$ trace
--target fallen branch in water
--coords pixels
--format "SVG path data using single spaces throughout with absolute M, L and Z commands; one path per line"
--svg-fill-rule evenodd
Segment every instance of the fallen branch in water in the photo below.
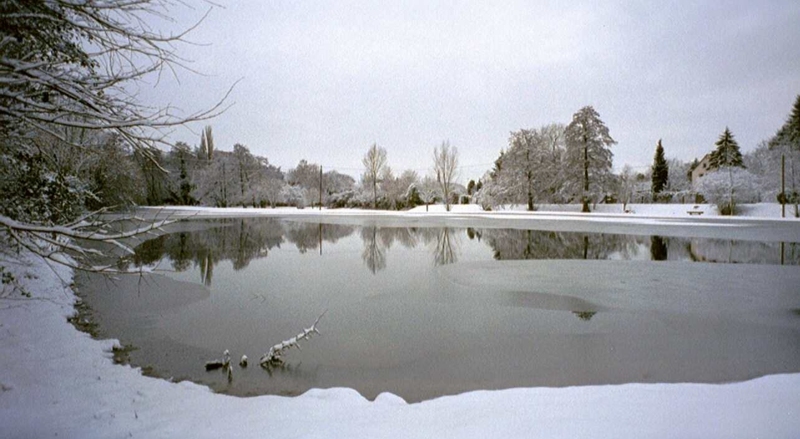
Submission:
M 207 371 L 223 368 L 228 368 L 230 364 L 230 355 L 228 350 L 225 350 L 223 354 L 223 360 L 215 360 L 206 362 L 205 367 Z
M 293 347 L 300 349 L 299 341 L 311 339 L 314 334 L 320 334 L 316 326 L 327 311 L 327 310 L 321 314 L 309 328 L 305 328 L 302 332 L 295 336 L 271 347 L 268 352 L 263 355 L 260 360 L 260 366 L 265 367 L 282 364 L 283 362 L 281 357 L 285 351 Z
M 206 371 L 214 370 L 222 368 L 222 369 L 227 375 L 228 382 L 231 382 L 233 378 L 232 373 L 232 369 L 230 355 L 228 350 L 226 349 L 223 354 L 223 359 L 210 361 L 205 364 Z

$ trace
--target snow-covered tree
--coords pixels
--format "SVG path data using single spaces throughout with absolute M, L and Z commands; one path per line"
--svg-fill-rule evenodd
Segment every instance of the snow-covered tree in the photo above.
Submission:
M 179 125 L 212 117 L 220 111 L 220 103 L 206 110 L 179 117 L 171 108 L 153 107 L 141 102 L 136 95 L 138 84 L 152 73 L 180 70 L 182 61 L 178 50 L 186 33 L 169 34 L 159 31 L 160 23 L 170 22 L 169 9 L 177 4 L 164 0 L 147 0 L 124 2 L 112 0 L 75 1 L 65 0 L 3 2 L 0 8 L 0 151 L 0 162 L 12 164 L 25 157 L 50 156 L 51 150 L 39 150 L 32 140 L 45 135 L 52 136 L 78 150 L 87 146 L 81 139 L 71 138 L 69 131 L 75 129 L 113 136 L 126 148 L 133 150 L 139 159 L 150 160 L 154 168 L 160 168 L 158 146 L 169 145 L 165 132 Z M 72 264 L 53 255 L 70 248 L 78 268 L 94 269 L 77 239 L 101 240 L 124 246 L 118 239 L 140 232 L 146 227 L 123 233 L 92 233 L 85 229 L 86 221 L 75 223 L 86 208 L 77 197 L 68 202 L 71 213 L 57 218 L 41 216 L 38 225 L 25 224 L 5 215 L 16 209 L 3 209 L 0 219 L 6 231 L 15 231 L 4 236 L 31 251 L 56 262 Z M 78 193 L 85 183 L 48 168 L 38 174 L 43 179 L 39 184 L 57 183 L 57 194 Z M 154 196 L 160 186 L 154 184 L 147 190 Z M 45 208 L 55 205 L 51 202 L 40 205 Z M 80 184 L 71 188 L 69 181 Z M 47 161 L 38 163 L 34 164 L 48 166 Z
M 298 164 L 295 168 L 288 171 L 286 180 L 288 184 L 301 188 L 304 194 L 304 200 L 303 205 L 313 205 L 319 203 L 320 193 L 320 182 L 321 174 L 319 165 L 314 163 L 310 163 L 303 159 Z
M 324 203 L 331 205 L 342 207 L 343 198 L 352 198 L 355 187 L 355 180 L 351 176 L 332 170 L 324 173 L 323 178 Z
M 610 147 L 616 143 L 610 135 L 608 129 L 598 114 L 590 105 L 581 109 L 573 115 L 573 120 L 567 127 L 565 131 L 566 144 L 565 163 L 568 182 L 573 192 L 580 195 L 583 212 L 589 212 L 589 202 L 598 200 L 612 176 L 611 172 L 613 155 Z
M 237 180 L 238 174 L 236 171 L 237 165 L 236 160 L 232 153 L 223 151 L 218 151 L 211 162 L 196 171 L 194 179 L 195 187 L 192 195 L 196 199 L 203 205 L 219 207 L 228 207 L 236 204 L 237 194 L 241 190 Z
M 441 145 L 435 148 L 433 156 L 434 160 L 434 169 L 437 175 L 437 181 L 440 187 L 447 211 L 450 211 L 450 205 L 451 201 L 450 197 L 453 192 L 458 170 L 458 151 L 456 147 L 451 147 L 448 141 L 443 141 Z
M 383 184 L 385 197 L 391 208 L 396 209 L 400 209 L 404 208 L 408 205 L 409 189 L 417 183 L 419 178 L 416 172 L 412 170 L 406 170 L 399 176 L 394 176 L 391 171 L 387 166 L 387 171 L 385 175 Z
M 669 174 L 669 166 L 665 157 L 664 150 L 661 139 L 659 139 L 655 151 L 654 162 L 652 166 L 652 184 L 651 188 L 653 195 L 653 200 L 656 201 L 657 195 L 668 186 Z
M 742 167 L 737 167 L 729 166 L 724 168 L 712 171 L 704 176 L 700 181 L 698 187 L 698 191 L 710 202 L 717 205 L 717 208 L 722 215 L 734 215 L 736 210 L 736 205 L 743 203 L 753 202 L 757 200 L 758 196 L 757 188 L 755 186 L 756 178 L 748 171 Z
M 305 207 L 306 199 L 306 193 L 300 186 L 287 184 L 282 187 L 280 196 L 283 201 L 290 205 L 293 205 L 301 208 Z
M 729 198 L 727 203 L 720 203 L 719 200 L 715 201 L 721 213 L 726 214 L 733 215 L 736 202 L 735 197 L 735 191 L 742 183 L 734 181 L 734 168 L 744 168 L 743 158 L 739 148 L 739 146 L 730 130 L 726 127 L 725 131 L 721 134 L 719 139 L 715 144 L 717 148 L 712 152 L 709 165 L 710 169 L 727 172 L 729 180 L 727 184 Z M 702 186 L 706 191 L 715 192 L 708 186 L 718 187 L 718 183 L 714 186 L 716 182 L 711 182 Z M 744 178 L 741 173 L 737 173 L 739 179 Z M 747 177 L 751 176 L 748 172 Z
M 800 95 L 797 95 L 796 99 L 791 112 L 787 120 L 770 141 L 770 147 L 774 147 L 780 145 L 788 145 L 795 149 L 800 150 Z
M 725 167 L 744 167 L 742 156 L 737 142 L 727 126 L 725 130 L 721 135 L 717 142 L 715 143 L 716 149 L 712 152 L 710 160 L 710 169 L 717 169 Z
M 416 188 L 419 198 L 426 206 L 426 211 L 428 211 L 429 204 L 434 203 L 439 193 L 440 189 L 439 185 L 434 178 L 427 176 L 416 184 Z
M 135 96 L 128 88 L 149 74 L 171 68 L 180 68 L 182 61 L 176 50 L 185 33 L 170 35 L 155 30 L 153 24 L 170 20 L 166 13 L 170 6 L 166 1 L 148 0 L 125 2 L 109 0 L 82 1 L 49 0 L 38 1 L 4 2 L 0 16 L 0 26 L 4 36 L 0 45 L 0 90 L 0 127 L 6 141 L 21 146 L 31 131 L 55 135 L 67 141 L 54 127 L 68 127 L 114 132 L 135 149 L 143 150 L 165 141 L 156 129 L 173 127 L 192 120 L 200 120 L 214 115 L 218 107 L 182 118 L 167 109 L 153 109 L 137 101 Z
M 488 210 L 508 204 L 516 204 L 519 200 L 518 185 L 512 180 L 513 176 L 513 172 L 506 172 L 506 167 L 501 164 L 505 161 L 505 154 L 501 154 L 501 156 L 495 163 L 495 168 L 487 173 L 482 177 L 481 182 L 485 181 L 474 197 L 475 202 L 481 205 L 483 209 Z
M 618 180 L 619 184 L 619 195 L 620 199 L 623 203 L 623 211 L 627 211 L 627 205 L 631 200 L 637 184 L 637 175 L 634 169 L 630 165 L 626 164 L 623 167 Z
M 507 184 L 512 185 L 511 190 L 521 195 L 527 204 L 528 211 L 534 210 L 534 202 L 541 189 L 540 172 L 544 167 L 545 158 L 537 131 L 522 129 L 511 133 L 508 150 L 504 158 L 504 173 L 511 178 L 506 178 Z
M 180 205 L 194 205 L 195 201 L 191 194 L 193 190 L 192 177 L 190 169 L 193 164 L 189 162 L 193 157 L 189 146 L 183 142 L 177 142 L 170 152 L 170 157 L 171 161 L 175 162 L 175 170 L 169 174 L 172 178 L 171 198 L 173 203 Z
M 371 188 L 372 192 L 372 199 L 373 209 L 377 208 L 378 190 L 378 185 L 386 171 L 387 163 L 387 153 L 385 149 L 374 143 L 373 144 L 362 159 L 362 163 L 365 167 L 365 171 L 362 178 L 365 184 Z
M 564 166 L 565 140 L 565 125 L 558 123 L 553 123 L 543 126 L 539 129 L 539 133 L 547 162 L 545 166 L 538 171 L 541 175 L 542 187 L 544 191 L 541 195 L 545 201 L 553 203 L 563 202 L 564 198 L 562 191 L 565 185 L 565 174 L 563 171 Z
M 563 182 L 561 175 L 561 162 L 564 144 L 564 126 L 557 124 L 550 124 L 537 129 L 523 129 L 511 133 L 509 147 L 501 156 L 496 163 L 497 170 L 494 175 L 493 181 L 496 199 L 508 203 L 526 203 L 528 210 L 534 210 L 534 203 L 540 200 L 553 201 L 560 198 L 559 192 Z M 505 195 L 499 198 L 500 193 Z
M 283 180 L 273 177 L 265 177 L 259 179 L 250 186 L 249 191 L 246 195 L 246 198 L 254 200 L 254 204 L 264 207 L 268 206 L 273 207 L 280 203 L 284 203 L 283 194 L 283 188 L 286 184 Z
M 691 190 L 690 169 L 691 164 L 675 158 L 667 159 L 668 164 L 668 168 L 670 171 L 666 189 L 667 190 L 674 193 L 679 192 L 685 192 Z
M 795 174 L 800 174 L 800 95 L 798 95 L 791 112 L 787 120 L 774 136 L 769 141 L 769 149 L 776 152 L 775 158 L 782 156 L 786 162 L 786 173 L 788 184 L 784 193 L 780 194 L 782 202 L 794 204 L 795 216 L 800 218 L 800 208 L 797 207 L 800 203 L 800 191 L 798 187 L 800 184 L 800 176 Z

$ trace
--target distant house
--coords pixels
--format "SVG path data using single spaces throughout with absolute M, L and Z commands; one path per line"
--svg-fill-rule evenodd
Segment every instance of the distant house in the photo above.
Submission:
M 711 153 L 705 155 L 695 168 L 691 171 L 691 182 L 694 187 L 703 176 L 713 170 L 711 166 Z

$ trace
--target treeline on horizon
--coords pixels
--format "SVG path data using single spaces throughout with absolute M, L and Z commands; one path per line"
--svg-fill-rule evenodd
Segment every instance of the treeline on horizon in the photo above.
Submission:
M 65 129 L 60 137 L 38 133 L 34 141 L 38 148 L 15 149 L 1 155 L 3 179 L 0 188 L 6 196 L 1 213 L 11 218 L 36 223 L 59 224 L 100 208 L 145 205 L 190 205 L 220 207 L 324 206 L 330 208 L 354 207 L 402 210 L 429 203 L 477 203 L 488 209 L 507 204 L 521 204 L 534 211 L 538 204 L 582 203 L 586 212 L 592 204 L 606 202 L 694 202 L 702 199 L 719 205 L 723 213 L 733 213 L 736 203 L 785 201 L 797 205 L 800 175 L 800 95 L 787 121 L 774 135 L 743 156 L 732 132 L 726 128 L 710 152 L 709 173 L 701 182 L 692 182 L 692 172 L 699 163 L 664 158 L 666 146 L 657 140 L 653 166 L 645 172 L 636 172 L 626 165 L 618 175 L 612 172 L 614 140 L 597 112 L 590 106 L 577 111 L 569 125 L 557 123 L 511 132 L 507 148 L 501 151 L 492 168 L 476 181 L 470 180 L 466 186 L 454 183 L 445 198 L 441 176 L 419 175 L 415 170 L 395 171 L 388 165 L 386 150 L 373 144 L 363 158 L 365 169 L 359 181 L 335 170 L 321 172 L 320 165 L 303 160 L 287 172 L 269 162 L 268 158 L 254 155 L 246 145 L 236 144 L 228 151 L 215 146 L 211 125 L 204 129 L 196 146 L 179 141 L 167 151 L 152 147 L 144 150 L 131 148 L 119 135 L 95 130 Z M 780 194 L 780 157 L 786 157 L 786 192 Z M 371 152 L 383 154 L 379 168 L 370 170 Z M 445 142 L 449 152 L 457 162 L 458 150 Z

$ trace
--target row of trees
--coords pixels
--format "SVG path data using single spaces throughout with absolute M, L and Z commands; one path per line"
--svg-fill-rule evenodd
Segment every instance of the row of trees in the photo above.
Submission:
M 613 153 L 610 148 L 616 143 L 598 114 L 590 105 L 575 113 L 570 124 L 565 126 L 555 123 L 536 129 L 522 129 L 510 134 L 508 150 L 501 152 L 493 168 L 482 180 L 483 186 L 476 198 L 485 208 L 506 204 L 526 204 L 529 211 L 534 209 L 536 203 L 558 203 L 581 202 L 583 212 L 589 212 L 589 205 L 602 199 L 608 192 L 614 179 L 612 168 Z
M 779 201 L 793 204 L 798 216 L 800 158 L 800 97 L 799 95 L 787 120 L 772 139 L 763 142 L 751 153 L 743 155 L 730 129 L 725 128 L 707 158 L 707 174 L 692 181 L 693 172 L 700 162 L 687 163 L 676 159 L 667 159 L 662 141 L 657 142 L 652 167 L 645 172 L 637 172 L 627 164 L 619 174 L 612 173 L 612 152 L 610 148 L 615 143 L 603 121 L 591 106 L 578 110 L 569 126 L 554 123 L 535 129 L 523 129 L 511 133 L 508 148 L 501 152 L 493 167 L 479 182 L 483 186 L 472 198 L 486 208 L 510 204 L 525 204 L 528 210 L 534 210 L 537 203 L 581 203 L 583 212 L 589 211 L 589 203 L 620 201 L 625 205 L 634 200 L 638 202 L 694 202 L 699 196 L 717 205 L 722 214 L 734 214 L 737 203 Z M 781 186 L 782 161 L 786 164 L 785 188 Z
M 433 163 L 436 177 L 426 176 L 422 178 L 412 169 L 396 175 L 388 164 L 387 151 L 373 143 L 363 158 L 364 170 L 360 182 L 335 170 L 323 171 L 322 166 L 302 160 L 293 168 L 284 173 L 280 168 L 270 164 L 267 158 L 253 155 L 245 145 L 235 144 L 232 151 L 221 150 L 215 146 L 212 128 L 206 125 L 201 134 L 199 145 L 192 147 L 183 142 L 178 142 L 167 152 L 154 148 L 147 148 L 144 152 L 119 149 L 107 165 L 116 167 L 111 174 L 125 178 L 123 182 L 105 191 L 116 194 L 115 201 L 127 200 L 129 204 L 164 205 L 201 205 L 218 207 L 241 206 L 261 207 L 286 205 L 302 207 L 317 205 L 332 207 L 367 207 L 387 209 L 403 209 L 442 200 L 448 207 L 467 191 L 456 182 L 458 171 L 458 150 L 446 141 L 433 150 Z M 83 150 L 64 148 L 78 158 Z M 92 192 L 101 193 L 106 190 L 93 189 Z
M 428 205 L 438 199 L 444 202 L 448 212 L 452 202 L 463 190 L 456 182 L 458 175 L 458 151 L 456 147 L 450 145 L 448 141 L 444 141 L 441 145 L 434 148 L 433 155 L 434 171 L 436 175 L 435 180 L 430 176 L 426 176 L 421 180 L 414 170 L 405 170 L 398 179 L 394 177 L 388 163 L 386 150 L 375 143 L 370 147 L 362 160 L 365 170 L 362 176 L 362 185 L 368 187 L 372 194 L 372 207 L 377 209 L 379 200 L 379 186 L 383 206 L 396 209 L 422 204 Z
M 700 182 L 691 183 L 691 172 L 698 164 L 666 159 L 662 140 L 658 141 L 652 168 L 646 173 L 637 173 L 626 166 L 618 176 L 611 173 L 611 146 L 614 142 L 598 114 L 589 106 L 577 112 L 569 126 L 553 123 L 537 129 L 523 129 L 510 133 L 508 150 L 502 151 L 492 170 L 480 181 L 464 187 L 455 183 L 458 169 L 458 150 L 445 141 L 433 151 L 434 176 L 421 177 L 411 169 L 396 176 L 388 165 L 387 151 L 374 143 L 363 157 L 364 171 L 360 182 L 334 170 L 324 172 L 320 165 L 302 160 L 286 173 L 265 158 L 253 155 L 246 146 L 237 143 L 230 152 L 216 148 L 211 127 L 204 128 L 196 147 L 178 141 L 167 153 L 156 147 L 135 150 L 115 133 L 76 128 L 62 128 L 62 136 L 40 133 L 31 137 L 36 149 L 20 149 L 4 156 L 0 165 L 5 176 L 0 185 L 9 200 L 1 206 L 3 215 L 33 222 L 60 223 L 86 210 L 129 204 L 234 206 L 323 205 L 334 207 L 362 207 L 401 209 L 442 200 L 448 205 L 466 196 L 488 207 L 504 204 L 524 204 L 532 211 L 537 203 L 565 203 L 581 201 L 583 208 L 612 196 L 627 204 L 649 179 L 652 201 L 667 201 L 698 192 L 729 214 L 738 202 L 771 201 L 779 191 L 777 176 L 780 155 L 789 156 L 787 201 L 796 202 L 797 143 L 791 136 L 800 105 L 796 104 L 792 115 L 778 134 L 744 157 L 730 129 L 724 130 L 710 156 L 710 173 Z
M 734 214 L 737 204 L 745 202 L 777 202 L 793 204 L 795 216 L 799 216 L 798 172 L 800 168 L 800 96 L 798 96 L 786 121 L 773 137 L 763 142 L 753 151 L 743 155 L 733 133 L 727 127 L 714 144 L 715 148 L 705 157 L 707 173 L 693 182 L 692 173 L 702 163 L 697 159 L 686 168 L 686 164 L 678 161 L 667 162 L 664 157 L 664 150 L 660 140 L 657 145 L 653 165 L 650 171 L 652 182 L 651 189 L 654 201 L 668 201 L 677 195 L 693 192 L 700 194 L 709 202 L 716 204 L 722 214 Z M 626 180 L 625 170 L 620 180 Z
M 367 206 L 398 209 L 441 200 L 448 205 L 467 195 L 487 207 L 518 202 L 533 210 L 537 203 L 580 202 L 585 212 L 591 204 L 613 197 L 624 198 L 646 178 L 652 181 L 652 195 L 663 197 L 694 189 L 685 177 L 692 165 L 665 159 L 661 143 L 657 146 L 656 163 L 648 176 L 626 169 L 619 176 L 611 173 L 613 138 L 595 110 L 587 106 L 575 113 L 569 125 L 552 124 L 536 129 L 522 129 L 509 135 L 509 146 L 484 178 L 466 188 L 457 184 L 458 150 L 445 142 L 433 150 L 434 175 L 421 177 L 411 170 L 395 175 L 388 166 L 386 151 L 374 144 L 364 158 L 365 171 L 360 181 L 305 161 L 286 173 L 237 143 L 230 152 L 216 148 L 210 127 L 205 128 L 196 147 L 184 143 L 168 144 L 163 133 L 177 125 L 212 117 L 222 109 L 219 103 L 206 110 L 178 118 L 171 109 L 153 109 L 137 101 L 130 91 L 142 79 L 165 68 L 180 69 L 182 64 L 176 50 L 185 34 L 165 35 L 139 25 L 162 17 L 167 5 L 158 0 L 145 0 L 130 4 L 104 0 L 88 2 L 56 1 L 11 2 L 0 7 L 0 171 L 0 189 L 5 194 L 0 213 L 4 219 L 45 224 L 68 224 L 88 210 L 128 204 L 199 204 L 212 206 L 283 205 Z M 729 211 L 749 188 L 757 200 L 772 201 L 779 192 L 781 200 L 797 203 L 800 138 L 800 96 L 787 122 L 774 136 L 750 154 L 741 157 L 741 166 L 723 163 L 719 154 L 712 156 L 712 166 L 726 172 Z M 787 191 L 777 188 L 779 156 L 787 159 Z M 710 183 L 723 178 L 709 175 L 705 180 Z

